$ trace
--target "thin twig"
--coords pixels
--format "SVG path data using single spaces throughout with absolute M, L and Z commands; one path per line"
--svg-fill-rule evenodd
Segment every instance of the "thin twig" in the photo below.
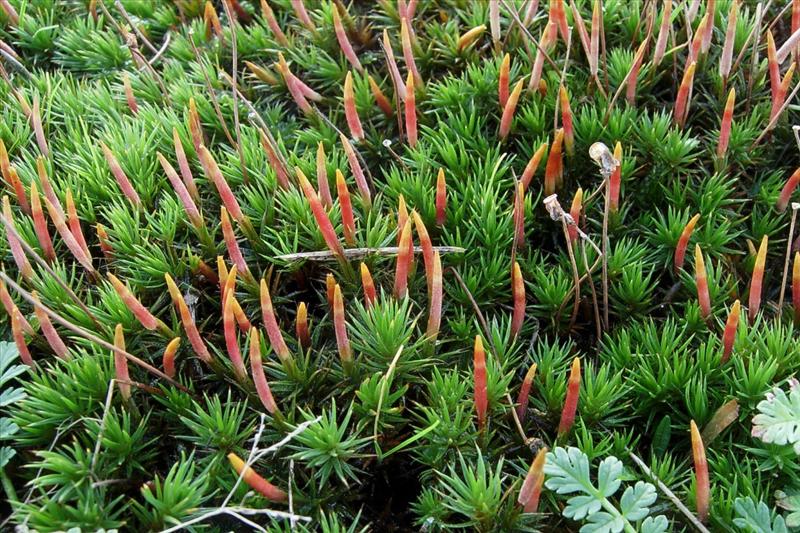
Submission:
M 115 0 L 114 4 L 122 16 L 136 34 L 142 41 L 155 55 L 159 52 L 152 43 L 139 29 L 133 22 L 124 7 L 120 0 Z
M 503 6 L 512 17 L 522 30 L 524 35 L 535 45 L 538 51 L 542 53 L 544 58 L 554 69 L 559 70 L 557 65 L 540 44 L 533 36 L 520 20 L 516 10 L 509 6 L 506 0 L 500 0 Z
M 358 259 L 370 255 L 392 256 L 398 254 L 400 250 L 399 247 L 367 247 L 363 248 L 351 248 L 343 250 L 345 259 Z M 324 251 L 304 252 L 280 255 L 275 257 L 275 259 L 287 261 L 307 260 L 314 261 L 321 261 L 336 260 L 338 256 L 332 251 Z M 434 246 L 432 250 L 437 251 L 441 254 L 452 253 L 465 253 L 465 249 L 460 247 L 448 246 Z M 415 253 L 422 253 L 422 247 L 416 245 L 413 249 Z
M 497 352 L 494 345 L 492 336 L 488 324 L 471 292 L 456 269 L 450 265 L 447 269 L 453 273 L 462 289 L 466 294 L 470 302 L 484 332 L 486 339 L 490 345 L 492 352 L 496 354 Z
M 171 32 L 168 31 L 165 35 L 163 43 L 161 47 L 157 52 L 148 62 L 152 66 L 161 58 L 168 48 L 171 41 Z
M 788 275 L 788 271 L 791 255 L 791 250 L 798 208 L 800 210 L 800 203 L 792 203 L 791 205 L 792 213 L 789 232 L 789 236 L 787 241 L 786 254 L 781 287 L 778 305 L 778 318 L 780 318 L 782 314 L 785 289 Z
M 645 473 L 672 502 L 678 509 L 689 521 L 696 529 L 702 533 L 711 533 L 697 518 L 658 477 L 652 471 L 641 459 L 632 452 L 628 452 L 631 458 Z
M 781 115 L 797 94 L 800 89 L 800 81 L 798 81 L 794 88 L 777 112 L 756 140 L 752 144 L 749 149 L 751 150 L 756 147 L 771 130 L 780 118 Z

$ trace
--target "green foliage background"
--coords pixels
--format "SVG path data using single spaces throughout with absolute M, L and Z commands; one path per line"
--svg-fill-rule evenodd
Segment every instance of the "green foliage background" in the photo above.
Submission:
M 37 181 L 35 132 L 18 101 L 39 99 L 49 152 L 45 165 L 61 202 L 71 190 L 98 271 L 115 273 L 176 335 L 183 332 L 165 287 L 164 274 L 169 272 L 189 299 L 201 333 L 218 359 L 226 362 L 218 287 L 199 271 L 226 253 L 219 222 L 220 198 L 196 158 L 187 123 L 188 100 L 194 98 L 211 151 L 257 234 L 249 239 L 235 228 L 248 265 L 256 279 L 267 277 L 285 338 L 299 365 L 288 374 L 265 343 L 268 379 L 286 421 L 267 417 L 262 446 L 279 441 L 296 423 L 323 418 L 254 468 L 293 497 L 294 512 L 314 518 L 309 530 L 356 531 L 362 528 L 516 530 L 577 530 L 581 523 L 562 517 L 563 498 L 545 488 L 538 515 L 522 514 L 515 497 L 537 448 L 554 446 L 571 360 L 580 356 L 584 369 L 576 425 L 558 444 L 578 447 L 596 465 L 611 454 L 622 461 L 626 486 L 650 480 L 628 457 L 633 451 L 693 510 L 694 482 L 688 427 L 692 419 L 703 429 L 720 406 L 735 398 L 740 406 L 738 419 L 707 445 L 712 490 L 709 528 L 725 531 L 760 501 L 769 527 L 776 492 L 800 488 L 800 463 L 791 447 L 764 443 L 750 436 L 750 419 L 766 392 L 798 371 L 800 359 L 790 297 L 777 309 L 791 214 L 774 210 L 780 190 L 799 160 L 791 128 L 798 114 L 793 102 L 765 137 L 771 103 L 764 35 L 744 46 L 757 20 L 753 3 L 742 4 L 736 29 L 733 72 L 725 85 L 717 69 L 732 1 L 717 0 L 711 49 L 699 59 L 687 124 L 682 130 L 673 125 L 672 109 L 687 55 L 687 32 L 696 31 L 706 5 L 687 27 L 687 1 L 674 5 L 671 37 L 662 63 L 652 66 L 652 40 L 639 75 L 634 103 L 609 100 L 629 72 L 656 2 L 604 1 L 603 93 L 594 84 L 576 31 L 569 52 L 561 40 L 544 66 L 545 93 L 523 91 L 508 140 L 499 140 L 498 76 L 503 53 L 510 53 L 512 85 L 530 74 L 535 49 L 504 6 L 525 7 L 519 0 L 500 2 L 502 40 L 495 48 L 488 30 L 464 50 L 457 49 L 460 35 L 489 21 L 489 3 L 470 0 L 422 0 L 416 5 L 414 58 L 426 85 L 416 93 L 421 138 L 413 149 L 399 135 L 396 117 L 387 118 L 375 104 L 366 76 L 354 71 L 355 100 L 367 137 L 359 145 L 375 194 L 371 210 L 360 202 L 336 128 L 346 131 L 341 86 L 350 67 L 333 34 L 332 2 L 305 2 L 318 31 L 301 26 L 288 0 L 269 2 L 290 44 L 276 43 L 255 1 L 239 0 L 252 19 L 231 25 L 221 2 L 214 2 L 224 35 L 207 35 L 200 1 L 121 0 L 130 23 L 116 5 L 77 0 L 8 0 L 20 16 L 16 25 L 0 12 L 0 37 L 20 58 L 1 61 L 9 75 L 0 84 L 0 136 L 27 191 Z M 44 532 L 68 527 L 159 531 L 220 504 L 237 479 L 225 455 L 248 456 L 263 410 L 250 383 L 236 383 L 228 363 L 215 371 L 200 362 L 185 341 L 176 360 L 183 391 L 131 365 L 131 378 L 149 388 L 135 388 L 129 404 L 116 394 L 99 430 L 114 366 L 112 352 L 58 326 L 70 349 L 69 361 L 57 360 L 40 334 L 27 339 L 38 368 L 16 378 L 27 396 L 5 408 L 19 429 L 10 439 L 16 454 L 4 469 L 16 489 L 10 520 Z M 516 339 L 510 329 L 514 183 L 538 145 L 553 139 L 562 69 L 574 116 L 575 154 L 566 158 L 559 198 L 565 209 L 579 185 L 589 196 L 603 181 L 587 150 L 594 141 L 623 147 L 621 210 L 609 218 L 610 327 L 597 338 L 589 281 L 584 281 L 579 309 L 573 310 L 571 265 L 560 223 L 551 220 L 542 203 L 543 161 L 525 197 L 525 246 L 516 250 L 527 292 L 526 322 Z M 278 259 L 279 255 L 327 249 L 300 188 L 280 189 L 260 143 L 254 112 L 230 90 L 234 36 L 239 89 L 275 137 L 288 164 L 314 177 L 318 142 L 326 149 L 328 177 L 341 168 L 353 195 L 359 248 L 395 246 L 399 197 L 421 215 L 436 245 L 464 247 L 465 252 L 442 255 L 445 291 L 442 330 L 434 346 L 425 339 L 428 300 L 422 260 L 418 258 L 406 300 L 391 297 L 395 257 L 372 254 L 365 259 L 382 294 L 373 309 L 364 308 L 357 264 Z M 128 351 L 158 367 L 169 336 L 145 330 L 105 279 L 90 279 L 57 235 L 55 271 L 101 322 L 98 327 L 44 269 L 22 284 L 56 313 L 111 343 L 115 324 L 123 324 Z M 391 99 L 394 91 L 379 40 L 385 29 L 404 73 L 397 5 L 386 0 L 348 4 L 345 24 L 363 66 Z M 177 127 L 197 182 L 210 243 L 196 233 L 156 159 L 158 151 L 174 164 L 172 130 Z M 762 309 L 754 324 L 742 319 L 731 360 L 722 365 L 721 331 L 734 299 L 746 301 L 756 248 L 765 234 L 769 241 Z M 357 374 L 346 377 L 339 361 L 324 281 L 330 272 L 342 286 Z M 472 397 L 472 344 L 482 334 L 488 350 L 489 424 L 479 432 Z M 311 116 L 299 112 L 273 64 L 282 51 L 294 73 L 324 97 Z M 133 24 L 162 52 L 152 68 L 138 68 L 117 26 Z M 701 320 L 691 259 L 695 243 L 701 244 L 708 270 L 713 320 Z M 143 201 L 140 209 L 131 208 L 102 157 L 101 141 L 111 148 Z M 534 361 L 538 366 L 522 437 L 510 413 L 523 377 Z M 730 86 L 738 93 L 726 159 L 715 158 L 722 109 Z M 701 215 L 683 271 L 674 273 L 671 260 L 682 229 L 695 212 Z M 604 197 L 598 193 L 585 203 L 581 227 L 594 242 L 600 243 Z M 240 280 L 235 294 L 255 326 L 262 326 L 257 285 Z M 309 310 L 313 346 L 304 352 L 294 337 L 294 316 L 301 301 Z M 778 2 L 765 13 L 780 46 L 790 34 L 789 13 Z M 439 167 L 447 177 L 447 223 L 435 225 L 435 185 Z M 691 526 L 661 492 L 653 508 L 677 531 Z M 8 187 L 18 231 L 41 254 L 32 225 Z M 232 501 L 248 507 L 287 510 L 241 487 Z M 543 1 L 528 29 L 538 40 L 548 15 Z M 277 83 L 265 83 L 244 67 L 245 60 L 270 70 Z M 95 225 L 106 228 L 113 256 L 102 256 Z M 129 76 L 139 112 L 126 106 L 122 74 Z M 289 530 L 288 521 L 250 517 L 270 530 Z M 6 240 L 0 250 L 8 275 L 17 276 Z M 37 326 L 31 305 L 11 291 L 23 314 Z M 588 25 L 593 7 L 587 0 L 574 3 Z M 342 235 L 338 200 L 328 214 Z M 400 345 L 405 347 L 390 378 L 386 372 Z M 242 526 L 217 518 L 212 530 Z M 155 56 L 139 37 L 137 50 L 147 58 Z M 602 279 L 596 270 L 590 281 L 599 295 Z M 479 323 L 471 298 L 486 319 L 488 332 Z M 598 256 L 586 246 L 588 264 Z M 659 1 L 653 32 L 663 12 Z

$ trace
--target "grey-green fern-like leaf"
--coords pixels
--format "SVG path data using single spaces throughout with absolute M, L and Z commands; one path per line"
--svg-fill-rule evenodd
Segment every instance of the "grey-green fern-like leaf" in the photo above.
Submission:
M 796 379 L 791 379 L 788 395 L 783 389 L 776 387 L 757 406 L 759 413 L 753 417 L 752 435 L 767 443 L 793 446 L 795 453 L 800 454 L 800 387 Z
M 665 516 L 649 517 L 649 507 L 657 500 L 656 488 L 652 484 L 641 481 L 632 486 L 627 487 L 620 498 L 618 504 L 610 499 L 618 492 L 621 485 L 623 468 L 622 462 L 613 456 L 605 458 L 598 467 L 596 487 L 592 481 L 588 456 L 578 448 L 570 447 L 565 449 L 559 447 L 548 453 L 545 466 L 546 484 L 547 488 L 559 494 L 574 494 L 566 503 L 562 513 L 565 517 L 575 520 L 586 520 L 580 531 L 584 533 L 617 533 L 624 530 L 641 529 L 653 533 L 659 533 L 666 530 L 669 524 Z M 638 528 L 634 528 L 633 524 L 645 519 Z
M 640 481 L 633 486 L 626 489 L 623 494 L 620 500 L 620 510 L 627 519 L 633 521 L 637 521 L 646 517 L 649 513 L 649 507 L 656 501 L 657 497 L 655 487 L 651 484 Z
M 796 528 L 800 527 L 800 492 L 795 490 L 788 494 L 782 491 L 776 491 L 775 495 L 777 506 L 789 512 L 785 517 L 786 526 L 790 528 Z
M 753 533 L 787 533 L 788 529 L 783 518 L 773 513 L 767 505 L 763 502 L 756 503 L 750 498 L 737 498 L 734 503 L 734 507 L 737 517 L 733 519 L 734 524 L 743 531 Z
M 640 524 L 640 533 L 665 533 L 669 527 L 669 522 L 665 516 L 661 515 L 648 517 Z

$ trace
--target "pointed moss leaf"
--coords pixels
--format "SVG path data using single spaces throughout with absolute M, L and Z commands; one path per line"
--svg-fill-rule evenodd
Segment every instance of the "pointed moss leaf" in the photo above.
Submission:
M 4 468 L 9 461 L 15 456 L 16 452 L 17 451 L 10 447 L 0 447 L 0 470 Z
M 796 454 L 800 454 L 800 384 L 793 378 L 790 383 L 790 389 L 788 395 L 783 389 L 776 387 L 757 406 L 759 413 L 753 417 L 752 435 L 767 443 L 782 445 L 792 445 Z
M 669 522 L 664 515 L 658 515 L 656 516 L 647 518 L 641 523 L 640 528 L 641 533 L 665 533 L 669 527 Z
M 657 495 L 654 485 L 644 482 L 638 481 L 635 486 L 626 488 L 620 500 L 620 510 L 627 519 L 631 521 L 637 521 L 647 516 L 649 512 L 649 507 L 656 501 Z
M 733 519 L 734 524 L 743 531 L 753 533 L 787 533 L 788 529 L 784 520 L 781 516 L 776 516 L 764 502 L 755 503 L 751 498 L 739 498 L 735 500 L 734 507 L 737 518 Z

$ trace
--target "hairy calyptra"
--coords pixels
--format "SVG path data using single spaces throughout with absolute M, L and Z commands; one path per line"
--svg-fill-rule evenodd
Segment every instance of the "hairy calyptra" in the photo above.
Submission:
M 244 222 L 245 218 L 237 200 L 214 158 L 205 146 L 200 146 L 198 156 L 207 178 L 214 183 L 223 204 L 231 216 L 240 224 Z
M 502 141 L 506 139 L 511 129 L 515 112 L 523 86 L 523 80 L 519 80 L 512 91 L 506 103 L 502 113 L 499 129 L 499 136 Z
M 339 201 L 341 211 L 343 231 L 346 244 L 351 247 L 355 245 L 355 227 L 354 214 L 349 191 L 343 175 L 339 169 L 336 169 L 336 182 L 337 194 Z
M 240 382 L 246 381 L 247 375 L 239 345 L 236 329 L 236 325 L 234 311 L 234 306 L 235 296 L 232 290 L 226 293 L 224 306 L 222 315 L 223 323 L 223 330 L 226 347 L 227 352 L 233 366 L 234 373 Z
M 8 291 L 6 284 L 0 279 L 0 301 L 2 305 L 9 317 L 13 317 L 17 310 L 17 306 L 13 301 Z M 23 332 L 28 335 L 33 335 L 34 332 L 28 320 L 21 314 L 19 314 L 20 327 Z
M 101 148 L 112 174 L 116 180 L 123 193 L 134 206 L 135 207 L 139 207 L 141 203 L 140 197 L 133 187 L 129 179 L 123 170 L 116 157 L 105 143 L 101 142 Z
M 238 456 L 234 453 L 229 453 L 227 457 L 233 468 L 247 485 L 270 501 L 279 503 L 287 500 L 288 496 L 285 492 L 269 482 L 257 473 Z
M 308 321 L 306 302 L 301 302 L 298 306 L 295 321 L 295 331 L 298 342 L 303 349 L 308 349 L 311 345 L 311 339 Z
M 355 102 L 355 96 L 353 86 L 353 79 L 352 74 L 349 70 L 345 78 L 343 90 L 343 98 L 346 121 L 351 135 L 356 142 L 360 142 L 364 137 L 364 131 L 358 113 Z M 334 8 L 334 13 L 337 11 Z
M 696 62 L 691 62 L 685 69 L 682 80 L 679 87 L 675 102 L 674 111 L 674 119 L 679 129 L 683 129 L 688 113 L 690 94 L 692 88 L 696 66 Z
M 165 374 L 171 378 L 174 378 L 175 374 L 175 359 L 177 351 L 180 347 L 181 341 L 181 337 L 175 337 L 167 344 L 162 357 L 162 366 Z
M 435 198 L 436 224 L 438 226 L 444 225 L 446 219 L 447 197 L 447 190 L 444 169 L 440 168 L 437 175 Z
M 271 347 L 282 363 L 286 364 L 292 362 L 292 356 L 290 351 L 285 342 L 279 326 L 277 320 L 274 310 L 268 285 L 263 277 L 260 282 L 260 302 L 263 320 L 267 333 Z
M 119 351 L 126 351 L 126 346 L 124 337 L 122 324 L 117 324 L 114 333 L 114 356 L 115 376 L 121 395 L 125 401 L 129 401 L 131 397 L 131 388 L 129 372 L 126 356 Z
M 696 481 L 695 488 L 695 499 L 698 518 L 702 523 L 708 518 L 710 488 L 709 474 L 704 445 L 700 433 L 694 420 L 690 420 L 690 424 L 691 442 Z
M 12 336 L 22 361 L 31 368 L 35 367 L 35 364 L 26 343 L 22 326 L 22 315 L 18 308 L 14 306 L 11 313 L 11 324 Z
M 78 215 L 73 198 L 71 189 L 67 189 L 65 200 L 67 215 L 67 221 L 70 231 L 75 238 L 76 241 L 83 250 L 86 256 L 90 256 L 91 254 L 87 243 L 83 234 Z
M 36 291 L 32 291 L 31 296 L 35 303 L 33 307 L 36 316 L 46 340 L 53 351 L 60 359 L 68 359 L 68 349 L 64 342 L 55 329 L 47 313 L 42 309 L 40 300 Z
M 31 214 L 37 239 L 43 252 L 45 259 L 49 262 L 54 261 L 56 257 L 55 252 L 45 216 L 42 209 L 41 200 L 36 182 L 32 180 L 30 193 L 31 205 Z
M 561 436 L 569 432 L 574 422 L 577 410 L 581 379 L 581 372 L 580 357 L 575 357 L 572 364 L 565 400 L 558 429 L 558 435 Z
M 734 86 L 729 91 L 721 121 L 719 139 L 716 154 L 719 159 L 726 155 L 731 132 L 733 113 L 736 95 Z
M 282 46 L 287 47 L 289 42 L 285 34 L 280 27 L 273 11 L 266 0 L 261 0 L 260 4 L 263 16 L 266 21 L 269 28 L 278 43 Z
M 674 267 L 676 273 L 682 268 L 689 240 L 697 223 L 700 218 L 700 213 L 694 215 L 686 225 L 683 230 L 679 238 L 674 255 Z
M 527 371 L 524 378 L 517 397 L 517 404 L 516 411 L 521 424 L 524 421 L 527 415 L 527 408 L 532 384 L 536 374 L 537 367 L 537 363 L 533 362 Z
M 487 376 L 486 361 L 486 356 L 481 336 L 476 335 L 473 354 L 474 401 L 478 423 L 478 428 L 482 430 L 486 424 L 488 405 Z
M 94 273 L 95 271 L 92 265 L 92 259 L 79 244 L 68 227 L 62 213 L 59 213 L 58 209 L 52 204 L 48 198 L 45 198 L 45 202 L 49 215 L 55 226 L 57 231 L 70 251 L 78 262 L 90 273 Z
M 333 205 L 333 201 L 328 180 L 328 176 L 325 151 L 323 142 L 319 141 L 316 156 L 316 167 L 317 187 L 320 200 L 326 209 L 330 209 Z
M 791 199 L 792 194 L 800 183 L 800 167 L 798 167 L 789 178 L 782 189 L 776 204 L 776 209 L 781 213 L 785 211 Z
M 562 145 L 564 136 L 564 132 L 563 128 L 559 128 L 556 132 L 552 145 L 549 152 L 545 170 L 544 185 L 545 196 L 549 196 L 555 193 L 557 185 L 561 182 L 563 170 L 562 155 Z
M 711 314 L 711 306 L 708 283 L 703 255 L 699 244 L 695 245 L 695 279 L 701 316 L 704 320 L 708 320 Z
M 206 363 L 210 363 L 213 359 L 200 335 L 191 313 L 180 291 L 171 276 L 165 272 L 165 280 L 173 302 L 177 308 L 184 328 L 191 345 L 197 356 Z
M 33 270 L 20 241 L 12 230 L 16 230 L 16 226 L 8 196 L 4 195 L 2 199 L 2 210 L 5 221 L 5 226 L 7 241 L 15 263 L 20 273 L 26 280 L 30 280 L 33 274 Z
M 396 62 L 390 40 L 388 35 L 388 31 L 384 28 L 382 42 L 387 61 L 388 68 L 393 80 L 394 86 L 400 101 L 405 101 L 406 97 L 406 91 L 404 82 Z
M 360 273 L 364 297 L 365 307 L 369 308 L 374 304 L 377 298 L 376 290 L 372 276 L 368 267 L 363 261 L 360 265 Z
M 204 225 L 202 217 L 190 193 L 185 184 L 180 178 L 172 166 L 160 152 L 157 152 L 157 157 L 166 175 L 185 211 L 190 221 L 195 228 L 199 228 Z
M 414 210 L 411 214 L 422 250 L 423 259 L 425 270 L 427 287 L 430 294 L 433 278 L 434 250 L 430 236 L 420 215 Z
M 368 82 L 375 101 L 378 106 L 388 118 L 394 114 L 394 109 L 389 99 L 385 95 L 377 83 L 370 74 L 368 76 Z
M 513 308 L 511 326 L 511 333 L 514 338 L 518 335 L 522 327 L 525 318 L 526 304 L 526 297 L 524 281 L 518 261 L 514 261 L 511 278 L 513 298 Z
M 273 396 L 266 377 L 262 363 L 260 339 L 258 329 L 254 327 L 250 329 L 249 348 L 249 357 L 253 379 L 259 399 L 266 410 L 271 414 L 274 414 L 279 410 Z
M 751 323 L 755 320 L 761 304 L 762 288 L 765 266 L 768 243 L 768 235 L 763 235 L 758 251 L 751 280 L 748 304 L 748 318 Z
M 303 0 L 291 0 L 291 4 L 294 11 L 300 21 L 307 29 L 313 33 L 316 33 L 316 27 L 306 9 Z
M 411 220 L 407 219 L 400 232 L 399 249 L 396 262 L 394 289 L 394 296 L 399 299 L 405 298 L 407 294 L 408 276 L 411 264 L 411 260 L 413 255 L 413 249 L 411 244 L 412 234 Z
M 364 204 L 367 208 L 371 207 L 372 203 L 371 193 L 362 168 L 355 150 L 349 140 L 344 135 L 340 135 L 340 140 L 345 151 L 351 171 L 363 200 Z
M 191 197 L 195 202 L 199 202 L 199 195 L 187 157 L 177 128 L 173 128 L 173 142 L 175 153 L 179 168 L 180 173 L 185 187 Z
M 474 43 L 475 43 L 480 36 L 484 33 L 486 29 L 485 25 L 482 24 L 472 28 L 460 36 L 457 42 L 456 48 L 459 53 L 464 51 Z
M 724 82 L 727 81 L 732 65 L 737 22 L 739 7 L 739 0 L 733 0 L 730 10 L 728 14 L 728 19 L 723 47 L 719 62 L 719 73 Z
M 619 208 L 619 200 L 621 185 L 622 160 L 623 154 L 621 143 L 617 142 L 614 149 L 613 156 L 617 163 L 614 169 L 609 176 L 609 211 L 613 213 L 617 212 Z
M 722 337 L 723 353 L 721 360 L 723 363 L 728 361 L 733 350 L 735 338 L 739 323 L 740 317 L 740 301 L 737 299 L 734 303 L 728 316 Z
M 340 286 L 337 283 L 334 288 L 333 303 L 334 327 L 338 351 L 345 373 L 349 374 L 352 369 L 353 361 L 352 351 L 347 333 L 343 298 Z
M 548 451 L 548 447 L 542 447 L 538 452 L 534 460 L 531 465 L 520 489 L 517 502 L 523 506 L 524 513 L 537 513 L 539 501 L 544 480 L 544 468 L 546 455 Z
M 108 272 L 107 277 L 113 288 L 125 305 L 133 314 L 137 320 L 141 323 L 144 328 L 152 331 L 159 327 L 159 321 L 139 300 L 113 273 Z
M 290 185 L 289 172 L 278 154 L 278 149 L 264 130 L 259 129 L 261 143 L 266 153 L 269 164 L 275 173 L 278 184 L 282 189 L 289 189 Z
M 543 142 L 536 150 L 526 165 L 520 178 L 520 181 L 526 190 L 529 186 L 532 179 L 533 178 L 548 147 L 548 142 Z
M 339 45 L 345 57 L 352 66 L 359 72 L 363 72 L 363 68 L 348 38 L 340 17 L 338 7 L 334 4 L 332 7 L 332 17 L 335 35 Z
M 443 289 L 442 276 L 442 268 L 440 254 L 436 251 L 433 257 L 433 264 L 429 303 L 429 313 L 426 331 L 426 335 L 430 340 L 435 340 L 438 335 L 442 316 Z
M 504 56 L 500 67 L 498 79 L 498 99 L 501 110 L 505 108 L 509 95 L 510 81 L 510 56 L 507 52 Z
M 326 211 L 319 199 L 316 192 L 298 166 L 295 170 L 302 190 L 306 198 L 310 205 L 312 212 L 327 245 L 331 251 L 342 260 L 344 260 L 344 252 Z
M 580 217 L 582 209 L 583 195 L 583 190 L 579 186 L 574 196 L 571 205 L 569 214 L 572 219 L 573 223 L 568 226 L 568 233 L 571 241 L 576 241 L 578 237 L 578 228 L 580 221 Z

